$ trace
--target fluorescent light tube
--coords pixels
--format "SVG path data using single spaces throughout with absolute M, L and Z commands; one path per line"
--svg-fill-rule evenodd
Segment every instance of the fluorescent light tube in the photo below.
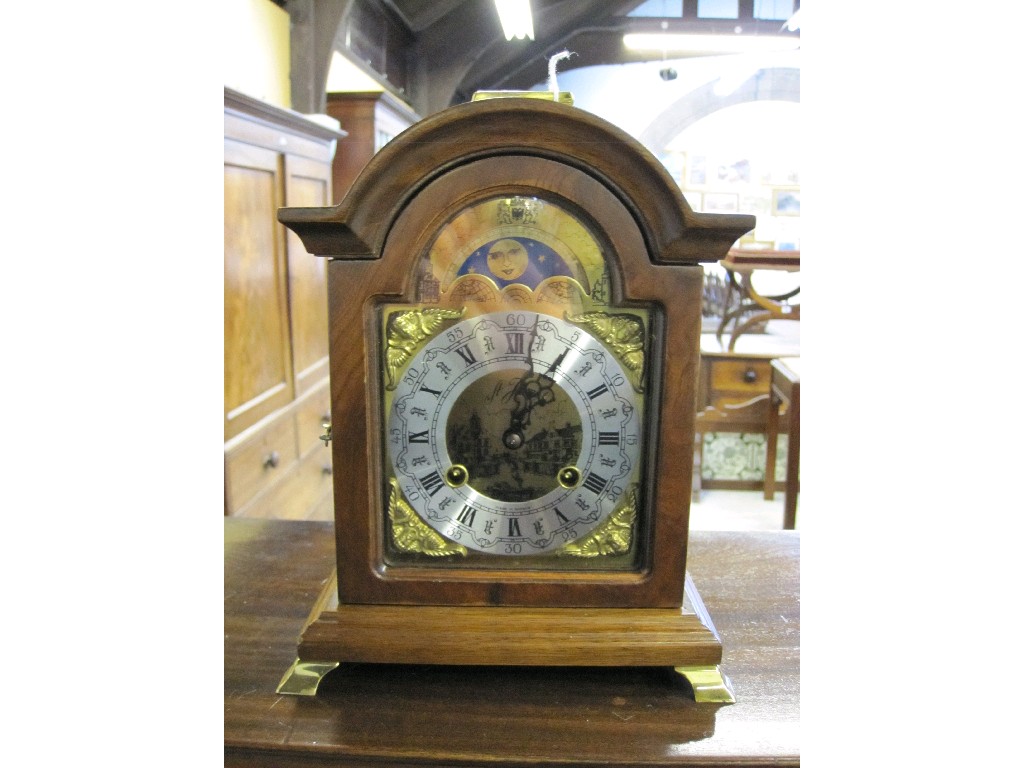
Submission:
M 532 17 L 529 0 L 495 0 L 495 4 L 507 40 L 528 38 L 534 40 L 534 33 Z
M 704 34 L 650 33 L 631 33 L 623 35 L 624 46 L 632 50 L 668 52 L 737 53 L 759 51 L 771 51 L 788 50 L 798 48 L 800 44 L 800 38 L 768 35 L 726 35 Z

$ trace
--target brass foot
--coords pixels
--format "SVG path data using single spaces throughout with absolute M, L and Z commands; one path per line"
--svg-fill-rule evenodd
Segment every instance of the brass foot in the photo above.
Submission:
M 315 696 L 319 685 L 323 678 L 330 672 L 340 666 L 340 662 L 301 661 L 297 658 L 282 678 L 276 690 L 278 694 L 305 696 Z
M 713 666 L 675 667 L 674 671 L 687 679 L 693 689 L 695 701 L 699 703 L 720 703 L 724 704 L 735 703 L 735 699 L 729 679 L 721 670 L 719 666 Z

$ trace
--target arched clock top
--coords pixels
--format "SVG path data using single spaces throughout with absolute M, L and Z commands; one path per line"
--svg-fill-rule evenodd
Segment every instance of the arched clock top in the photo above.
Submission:
M 430 116 L 399 135 L 371 159 L 343 201 L 336 206 L 320 208 L 287 208 L 279 211 L 279 220 L 298 234 L 307 250 L 319 256 L 342 258 L 379 258 L 390 227 L 407 202 L 433 180 L 454 169 L 483 158 L 512 155 L 548 158 L 585 172 L 605 185 L 630 211 L 638 223 L 654 262 L 674 264 L 691 264 L 716 261 L 724 257 L 736 240 L 755 226 L 755 217 L 743 214 L 711 214 L 692 211 L 663 165 L 633 137 L 597 116 L 569 105 L 526 98 L 502 98 L 467 103 Z

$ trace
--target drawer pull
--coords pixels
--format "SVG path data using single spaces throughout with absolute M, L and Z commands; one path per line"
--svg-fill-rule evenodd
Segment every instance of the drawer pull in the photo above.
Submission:
M 747 383 L 754 383 L 757 379 L 757 371 L 752 368 L 747 368 L 744 372 L 742 378 Z
M 328 446 L 332 436 L 332 429 L 331 424 L 326 419 L 321 425 L 323 430 L 324 430 L 320 437 L 326 447 Z
M 276 468 L 280 462 L 280 455 L 277 451 L 273 451 L 263 459 L 263 468 L 266 469 Z
M 332 466 L 330 465 L 324 465 L 322 468 L 322 474 L 326 476 L 328 476 L 332 475 Z

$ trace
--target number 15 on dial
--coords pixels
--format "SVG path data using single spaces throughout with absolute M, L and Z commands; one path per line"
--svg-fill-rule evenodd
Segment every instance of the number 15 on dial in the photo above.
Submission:
M 533 555 L 554 553 L 600 527 L 621 504 L 640 475 L 643 437 L 642 397 L 617 358 L 601 339 L 567 320 L 537 312 L 494 312 L 459 321 L 434 335 L 411 359 L 395 381 L 387 423 L 388 454 L 397 486 L 413 511 L 436 533 L 473 551 L 495 555 Z

